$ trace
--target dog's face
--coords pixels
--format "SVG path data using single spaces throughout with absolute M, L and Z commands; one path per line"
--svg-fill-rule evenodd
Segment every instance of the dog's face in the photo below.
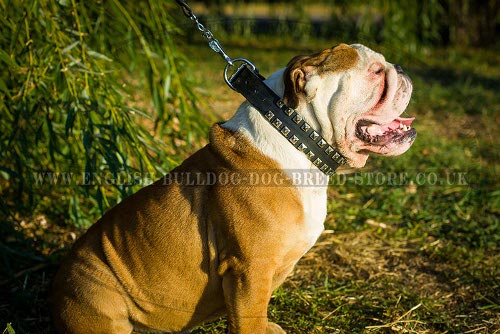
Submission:
M 388 156 L 399 155 L 408 150 L 417 135 L 415 129 L 409 128 L 414 118 L 404 118 L 400 117 L 408 105 L 412 91 L 411 81 L 399 66 L 387 62 L 383 56 L 358 43 L 350 46 L 342 44 L 333 48 L 308 56 L 298 56 L 291 60 L 284 73 L 284 100 L 289 106 L 310 114 L 321 129 L 323 137 L 330 139 L 347 159 L 351 167 L 363 167 L 370 153 Z

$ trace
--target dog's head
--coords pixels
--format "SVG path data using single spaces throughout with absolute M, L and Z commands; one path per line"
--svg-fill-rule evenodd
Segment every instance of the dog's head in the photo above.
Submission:
M 349 164 L 354 167 L 363 167 L 370 153 L 389 156 L 402 154 L 410 148 L 416 136 L 416 131 L 410 127 L 413 118 L 404 118 L 400 117 L 408 105 L 412 91 L 411 81 L 399 66 L 387 62 L 383 56 L 362 45 L 357 44 L 349 46 L 342 44 L 309 56 L 298 56 L 291 60 L 283 73 L 284 87 L 284 100 L 287 105 L 306 115 L 313 124 L 319 127 L 323 137 L 330 140 L 348 160 Z

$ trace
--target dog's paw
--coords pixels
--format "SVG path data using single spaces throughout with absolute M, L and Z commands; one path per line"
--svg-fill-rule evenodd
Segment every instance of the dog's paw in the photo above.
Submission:
M 286 334 L 286 332 L 278 325 L 274 323 L 270 322 L 268 322 L 266 332 L 266 334 Z

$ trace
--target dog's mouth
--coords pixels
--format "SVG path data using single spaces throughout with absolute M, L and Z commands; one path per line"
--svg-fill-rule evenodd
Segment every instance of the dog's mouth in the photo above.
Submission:
M 380 124 L 364 119 L 357 122 L 356 129 L 356 137 L 358 138 L 370 146 L 389 146 L 389 144 L 395 144 L 397 145 L 405 143 L 412 143 L 416 136 L 416 130 L 410 126 L 414 119 L 415 118 L 403 118 L 399 117 L 386 124 Z

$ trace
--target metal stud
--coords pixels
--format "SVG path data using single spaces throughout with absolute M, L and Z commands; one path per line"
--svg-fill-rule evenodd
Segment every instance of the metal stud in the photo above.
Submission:
M 284 126 L 281 131 L 281 133 L 285 136 L 286 136 L 290 133 L 290 129 L 288 127 Z
M 300 151 L 303 152 L 307 149 L 307 146 L 302 143 L 296 148 Z
M 323 165 L 320 169 L 321 171 L 326 172 L 329 168 L 327 164 L 323 164 Z
M 310 160 L 312 160 L 314 158 L 315 154 L 313 152 L 309 151 L 310 152 L 306 153 L 307 158 Z
M 345 157 L 341 156 L 337 151 L 332 157 L 332 159 L 340 165 L 345 164 L 346 162 L 346 161 Z
M 276 103 L 276 105 L 280 108 L 281 108 L 285 105 L 282 100 L 278 100 Z
M 274 122 L 272 123 L 274 127 L 275 127 L 279 129 L 283 123 L 282 122 L 280 119 L 276 118 Z
M 297 113 L 293 119 L 293 121 L 297 124 L 299 124 L 302 120 L 302 116 L 301 116 L 298 114 Z
M 323 148 L 327 143 L 325 140 L 321 139 L 317 144 L 320 148 Z
M 317 158 L 313 163 L 315 164 L 313 165 L 320 166 L 322 164 L 322 160 L 319 158 Z
M 307 132 L 311 127 L 307 122 L 303 122 L 305 123 L 301 126 L 301 129 L 305 132 Z
M 284 112 L 287 116 L 291 116 L 293 114 L 294 110 L 291 108 L 287 108 Z
M 317 140 L 319 137 L 320 136 L 317 132 L 313 131 L 310 135 L 310 138 L 313 140 Z
M 334 169 L 330 169 L 326 174 L 329 176 L 333 176 L 335 174 L 335 170 Z
M 300 139 L 294 135 L 292 135 L 289 139 L 290 142 L 295 145 L 298 141 Z
M 334 150 L 331 146 L 327 146 L 326 150 L 325 148 L 325 152 L 328 156 L 329 155 L 334 152 Z
M 265 117 L 269 120 L 270 120 L 274 117 L 274 113 L 273 113 L 270 111 L 268 111 L 265 115 Z

